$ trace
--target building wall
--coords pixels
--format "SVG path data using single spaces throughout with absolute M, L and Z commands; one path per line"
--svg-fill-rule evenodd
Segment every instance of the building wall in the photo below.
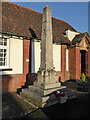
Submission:
M 75 59 L 76 55 L 75 56 L 76 53 L 75 48 L 70 48 L 69 51 L 69 67 L 70 75 L 70 79 L 75 79 L 76 73 L 75 75 L 76 72 L 76 68 L 75 70 L 76 66 L 76 57 Z
M 18 88 L 21 88 L 21 86 L 25 85 L 26 79 L 26 74 L 31 70 L 29 68 L 30 64 L 30 60 L 29 62 L 30 56 L 30 52 L 29 54 L 30 48 L 30 40 L 28 40 L 24 39 L 23 42 L 23 73 L 22 74 L 18 74 L 14 73 L 12 74 L 2 75 L 2 90 L 6 92 L 7 91 L 12 92 L 16 92 Z M 16 67 L 18 67 L 18 63 L 17 62 L 19 61 L 16 60 L 16 63 L 14 60 Z M 14 58 L 17 59 L 17 58 L 18 57 Z M 20 60 L 19 63 L 20 65 Z M 19 53 L 18 54 L 19 56 Z
M 67 46 L 65 45 L 61 45 L 61 81 L 63 82 L 67 80 L 69 80 L 69 66 L 67 65 L 69 62 L 69 56 L 68 58 L 69 52 L 67 52 L 68 50 L 67 51 Z
M 8 48 L 8 52 L 7 57 L 8 65 L 4 67 L 0 66 L 2 67 L 2 69 L 10 68 L 13 70 L 10 71 L 5 70 L 7 71 L 4 70 L 3 72 L 0 72 L 0 74 L 4 75 L 13 74 L 23 74 L 23 40 L 22 39 L 10 38 L 8 40 L 8 45 L 9 43 Z
M 75 47 L 74 48 L 70 48 L 69 51 L 69 67 L 70 75 L 70 79 L 80 79 L 81 73 L 81 58 L 80 49 Z
M 53 45 L 53 48 L 54 52 L 53 50 L 54 65 L 57 72 L 57 76 L 60 77 L 61 77 L 61 81 L 63 81 L 63 82 L 70 79 L 80 79 L 81 73 L 81 58 L 80 49 L 75 47 L 73 48 L 69 48 L 68 50 L 66 45 Z M 31 44 L 30 40 L 25 39 L 21 41 L 23 41 L 23 44 L 20 40 L 21 46 L 23 49 L 23 68 L 18 70 L 20 71 L 20 74 L 17 70 L 17 75 L 16 72 L 13 72 L 13 74 L 10 74 L 2 75 L 1 79 L 2 77 L 2 90 L 6 92 L 7 91 L 12 92 L 16 92 L 18 88 L 21 88 L 21 86 L 25 85 L 26 81 L 26 77 L 28 73 L 30 73 L 29 76 L 29 81 L 31 80 L 32 82 L 33 77 L 31 77 L 31 61 L 33 60 L 30 53 L 31 49 Z M 88 65 L 87 70 L 87 76 L 90 77 L 90 68 L 89 70 L 90 66 L 90 49 L 89 49 L 86 56 L 87 56 L 87 62 L 86 64 Z M 40 57 L 40 54 L 37 54 L 38 48 L 40 51 L 40 46 L 39 42 L 35 44 L 35 49 L 36 47 L 35 53 L 37 57 L 36 61 L 38 61 L 38 57 Z M 20 58 L 20 62 L 19 60 L 18 62 L 18 58 L 17 55 L 14 59 L 17 59 L 16 61 L 14 60 L 14 64 L 16 65 L 16 68 L 18 68 L 19 64 L 22 63 Z M 19 53 L 18 51 L 18 53 L 15 51 L 14 53 L 16 54 L 17 53 L 19 57 L 19 54 L 21 59 L 22 57 L 20 53 L 22 53 L 22 52 L 20 52 L 18 48 Z M 15 41 L 12 40 L 12 43 L 15 44 Z M 11 48 L 15 47 L 16 49 L 16 46 L 14 46 Z M 39 63 L 34 62 L 37 64 Z M 13 55 L 13 50 L 12 53 Z M 38 68 L 37 66 L 36 68 Z
M 32 57 L 31 60 L 32 58 L 31 69 L 31 73 L 37 73 L 40 67 L 41 55 L 41 51 L 40 42 L 34 41 L 32 41 L 31 50 Z M 55 71 L 61 71 L 61 45 L 53 44 L 53 62 L 55 69 Z
M 88 59 L 87 57 L 88 63 L 88 68 L 87 77 L 90 78 L 90 47 L 88 50 Z
M 66 30 L 66 36 L 70 39 L 68 40 L 72 41 L 74 37 L 78 34 L 79 34 L 81 33 L 70 31 L 71 30 Z
M 80 48 L 76 48 L 76 80 L 79 80 L 81 76 L 81 57 Z

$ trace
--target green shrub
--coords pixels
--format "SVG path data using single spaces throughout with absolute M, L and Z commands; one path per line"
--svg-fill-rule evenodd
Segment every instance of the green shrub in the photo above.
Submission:
M 81 81 L 84 82 L 85 82 L 86 77 L 84 73 L 82 73 L 81 77 Z

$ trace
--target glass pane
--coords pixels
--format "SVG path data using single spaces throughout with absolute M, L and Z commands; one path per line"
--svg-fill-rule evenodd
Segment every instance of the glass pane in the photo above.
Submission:
M 3 61 L 5 59 L 1 58 L 0 57 L 0 61 Z
M 4 63 L 2 62 L 0 62 L 0 66 L 4 66 Z
M 3 38 L 1 36 L 0 38 L 0 42 L 3 42 Z
M 0 57 L 3 57 L 3 55 L 4 54 L 0 53 Z
M 0 66 L 2 66 L 2 62 L 0 62 Z
M 7 49 L 0 49 L 0 66 L 6 66 L 7 64 Z
M 3 42 L 0 42 L 0 45 L 3 45 Z
M 3 49 L 0 49 L 0 52 L 3 52 Z

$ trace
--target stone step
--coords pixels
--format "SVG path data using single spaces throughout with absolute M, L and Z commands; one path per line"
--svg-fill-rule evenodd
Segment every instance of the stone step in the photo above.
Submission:
M 28 96 L 33 97 L 34 96 L 36 99 L 39 99 L 41 101 L 41 97 L 43 97 L 44 99 L 47 99 L 47 96 L 53 93 L 54 91 L 56 91 L 56 90 L 62 90 L 65 91 L 66 88 L 66 86 L 61 86 L 61 87 L 59 87 L 58 89 L 57 88 L 54 88 L 54 89 L 44 90 L 32 85 L 29 86 L 29 88 L 26 88 L 26 89 L 22 89 L 22 94 L 28 95 Z M 45 98 L 46 97 L 46 98 Z
M 66 90 L 66 86 L 62 86 L 54 88 L 48 89 L 42 89 L 33 85 L 30 85 L 29 88 L 29 90 L 34 92 L 37 93 L 37 90 L 40 95 L 42 93 L 44 96 L 50 94 L 55 91 L 58 90 L 64 90 L 65 91 Z
M 30 89 L 23 89 L 21 94 L 23 94 L 29 96 L 33 98 L 33 97 L 40 100 L 41 102 L 41 96 L 42 96 L 39 92 L 38 94 L 34 91 L 30 91 Z

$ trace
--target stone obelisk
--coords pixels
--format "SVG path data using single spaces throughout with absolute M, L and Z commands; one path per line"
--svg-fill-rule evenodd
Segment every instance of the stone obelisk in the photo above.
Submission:
M 60 83 L 58 81 L 58 76 L 57 78 L 56 73 L 54 69 L 53 60 L 53 44 L 52 29 L 52 22 L 51 11 L 51 7 L 50 9 L 47 5 L 43 10 L 43 14 L 42 25 L 42 32 L 41 47 L 41 63 L 40 68 L 38 72 L 38 79 L 36 84 L 35 82 L 35 85 L 44 89 L 48 89 L 58 87 L 60 87 Z
M 47 5 L 43 10 L 43 14 L 42 27 L 42 31 L 41 48 L 41 63 L 40 68 L 37 74 L 38 74 L 38 77 L 36 82 L 34 82 L 34 85 L 30 85 L 29 88 L 29 90 L 23 90 L 23 93 L 27 95 L 28 95 L 34 99 L 36 99 L 33 101 L 36 101 L 37 105 L 38 106 L 40 107 L 49 106 L 58 102 L 58 101 L 54 94 L 52 93 L 57 90 L 62 89 L 62 87 L 58 80 L 58 78 L 56 74 L 56 71 L 54 70 L 53 59 L 53 47 L 52 30 L 52 23 L 51 10 Z

